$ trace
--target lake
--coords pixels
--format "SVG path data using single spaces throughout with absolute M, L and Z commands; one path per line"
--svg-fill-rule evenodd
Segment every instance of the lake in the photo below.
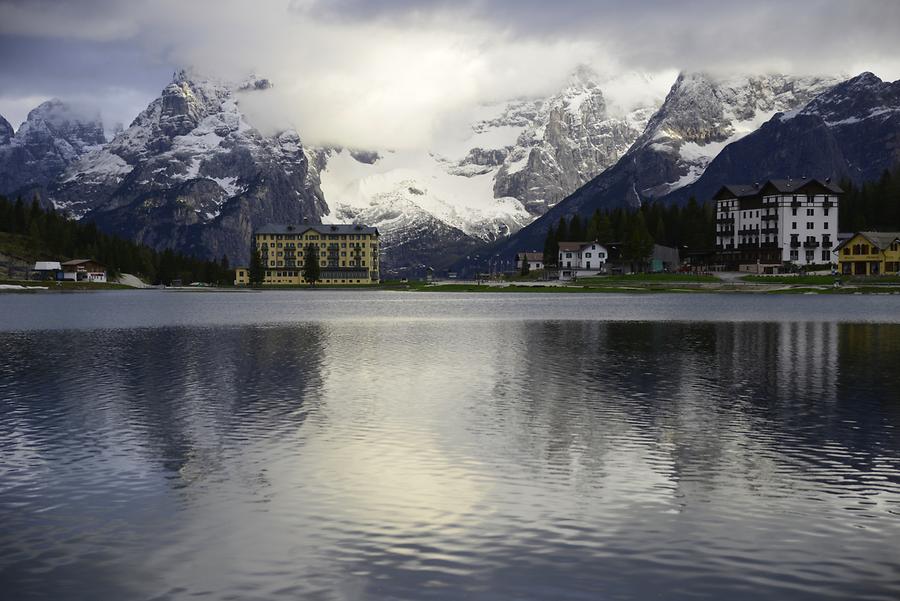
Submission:
M 900 297 L 667 294 L 458 294 L 323 290 L 251 293 L 115 292 L 0 296 L 0 597 L 11 599 L 309 599 L 313 600 L 414 599 L 856 599 L 900 599 Z

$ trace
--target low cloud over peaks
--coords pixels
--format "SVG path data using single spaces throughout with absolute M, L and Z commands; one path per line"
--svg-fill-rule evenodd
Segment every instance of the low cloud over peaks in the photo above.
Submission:
M 752 3 L 703 0 L 677 2 L 638 0 L 625 4 L 608 1 L 567 0 L 551 3 L 528 0 L 509 1 L 297 0 L 283 2 L 142 0 L 126 3 L 101 0 L 27 2 L 0 0 L 0 51 L 8 59 L 0 75 L 0 112 L 15 124 L 22 120 L 28 100 L 56 97 L 97 101 L 107 119 L 127 122 L 161 90 L 176 65 L 190 65 L 217 78 L 240 79 L 252 72 L 263 74 L 276 84 L 271 91 L 245 99 L 246 108 L 263 128 L 296 127 L 307 142 L 362 147 L 426 146 L 444 122 L 480 103 L 546 93 L 558 88 L 578 64 L 589 63 L 603 73 L 670 73 L 675 69 L 735 72 L 852 73 L 866 69 L 892 80 L 900 75 L 900 3 L 887 0 L 856 2 L 805 0 L 789 3 L 761 0 Z M 640 87 L 624 94 L 645 94 Z

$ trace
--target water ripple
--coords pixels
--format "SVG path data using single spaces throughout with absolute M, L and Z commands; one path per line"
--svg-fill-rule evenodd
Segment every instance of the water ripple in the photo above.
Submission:
M 186 326 L 14 331 L 0 335 L 0 584 L 14 598 L 119 599 L 514 599 L 896 599 L 900 594 L 900 373 L 900 326 L 822 322 L 715 323 L 465 319 L 469 305 L 456 299 L 441 318 L 427 318 L 429 309 L 393 305 L 403 319 L 306 320 L 284 325 Z

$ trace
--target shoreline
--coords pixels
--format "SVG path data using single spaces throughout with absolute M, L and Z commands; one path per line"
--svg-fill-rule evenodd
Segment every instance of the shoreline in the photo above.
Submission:
M 586 284 L 573 284 L 497 282 L 476 283 L 472 282 L 455 282 L 392 284 L 357 286 L 268 286 L 260 288 L 234 287 L 198 287 L 142 288 L 112 284 L 87 284 L 75 286 L 55 286 L 51 283 L 33 282 L 0 283 L 0 293 L 25 294 L 93 293 L 108 291 L 118 291 L 170 293 L 252 293 L 272 291 L 333 291 L 340 290 L 356 292 L 377 291 L 500 294 L 595 294 L 610 293 L 642 295 L 647 294 L 682 294 L 705 293 L 709 294 L 824 295 L 900 295 L 900 283 L 857 283 L 834 286 L 801 283 L 793 284 L 779 282 L 767 283 L 735 281 L 705 282 L 674 281 L 668 282 L 610 280 L 609 282 L 593 282 Z

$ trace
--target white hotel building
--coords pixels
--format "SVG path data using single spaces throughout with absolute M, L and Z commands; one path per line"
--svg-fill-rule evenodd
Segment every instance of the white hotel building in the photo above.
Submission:
M 716 248 L 718 261 L 730 267 L 747 271 L 766 270 L 772 271 L 788 262 L 799 266 L 830 264 L 834 263 L 833 250 L 838 244 L 838 203 L 843 191 L 829 180 L 801 179 L 797 180 L 770 180 L 760 185 L 725 185 L 714 197 L 716 204 Z

